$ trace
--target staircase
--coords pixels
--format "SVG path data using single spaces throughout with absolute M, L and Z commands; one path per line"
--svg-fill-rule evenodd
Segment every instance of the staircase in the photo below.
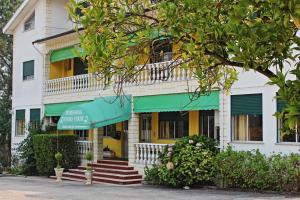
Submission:
M 88 166 L 92 166 L 94 171 L 93 174 L 93 183 L 104 183 L 122 185 L 126 185 L 141 184 L 142 180 L 142 175 L 138 175 L 138 171 L 134 170 L 134 168 L 135 167 L 129 166 L 127 161 L 107 160 L 101 160 L 91 164 Z M 80 166 L 76 169 L 71 169 L 67 172 L 63 172 L 63 180 L 81 181 L 83 182 L 86 180 L 84 172 L 85 168 L 84 166 Z

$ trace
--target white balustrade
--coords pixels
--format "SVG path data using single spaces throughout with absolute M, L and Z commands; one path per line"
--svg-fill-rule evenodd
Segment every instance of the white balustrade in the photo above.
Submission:
M 76 142 L 78 149 L 79 156 L 81 160 L 83 160 L 85 156 L 88 152 L 93 152 L 93 142 L 89 141 L 76 141 Z
M 132 78 L 124 78 L 113 76 L 111 85 L 116 86 L 121 82 L 124 87 L 139 85 L 146 85 L 164 82 L 185 81 L 194 79 L 194 69 L 186 69 L 179 66 L 183 62 L 179 60 L 176 61 L 173 60 L 169 61 L 136 66 L 136 70 L 139 70 L 140 72 Z M 106 85 L 105 82 L 106 80 L 94 74 L 85 74 L 81 75 L 55 79 L 45 81 L 44 88 L 45 95 L 50 95 L 65 94 L 74 92 L 78 92 L 94 90 L 100 90 L 104 89 Z
M 159 158 L 159 153 L 161 153 L 168 144 L 164 144 L 146 143 L 136 143 L 134 144 L 135 152 L 135 162 L 141 164 L 147 165 L 158 164 L 160 163 Z

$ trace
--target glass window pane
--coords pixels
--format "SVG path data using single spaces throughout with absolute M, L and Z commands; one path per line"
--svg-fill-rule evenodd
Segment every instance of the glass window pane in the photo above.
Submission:
M 262 115 L 248 115 L 249 131 L 249 137 L 250 141 L 261 141 L 263 140 L 262 127 Z
M 210 116 L 208 117 L 209 127 L 209 137 L 211 138 L 215 138 L 214 133 L 214 116 Z
M 247 115 L 236 115 L 232 116 L 232 126 L 233 136 L 234 140 L 245 141 L 247 140 Z

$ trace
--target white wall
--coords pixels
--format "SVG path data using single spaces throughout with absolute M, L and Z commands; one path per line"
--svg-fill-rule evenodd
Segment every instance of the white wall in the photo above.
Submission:
M 225 102 L 226 102 L 224 110 L 225 115 L 224 120 L 224 129 L 221 128 L 221 131 L 225 139 L 224 143 L 231 145 L 234 149 L 239 150 L 253 150 L 258 149 L 262 152 L 268 155 L 275 153 L 280 153 L 288 154 L 293 152 L 295 153 L 299 152 L 300 144 L 290 143 L 277 143 L 277 119 L 273 116 L 277 109 L 275 96 L 278 89 L 277 87 L 268 85 L 268 79 L 262 75 L 258 73 L 252 71 L 248 72 L 244 72 L 240 71 L 239 80 L 235 83 L 227 96 L 225 94 Z M 263 142 L 239 141 L 232 141 L 231 134 L 231 117 L 230 112 L 231 108 L 230 103 L 230 95 L 250 94 L 254 94 L 257 93 L 262 93 L 263 124 Z M 223 120 L 221 115 L 219 120 Z
M 26 16 L 19 24 L 15 30 L 13 36 L 14 36 L 13 43 L 14 41 L 13 50 L 13 85 L 12 108 L 13 113 L 12 118 L 12 147 L 13 147 L 24 139 L 24 136 L 15 137 L 15 116 L 16 110 L 22 109 L 26 109 L 26 123 L 30 122 L 29 121 L 30 114 L 29 110 L 33 108 L 43 108 L 42 103 L 43 74 L 44 68 L 44 55 L 41 54 L 42 48 L 38 46 L 34 46 L 32 43 L 33 41 L 67 31 L 72 28 L 72 23 L 68 19 L 68 13 L 65 7 L 68 0 L 39 0 L 32 9 L 28 12 Z M 29 61 L 34 59 L 34 79 L 23 81 L 23 62 Z M 35 26 L 34 30 L 24 31 L 24 23 L 33 12 L 35 12 Z M 40 116 L 43 116 L 42 112 Z

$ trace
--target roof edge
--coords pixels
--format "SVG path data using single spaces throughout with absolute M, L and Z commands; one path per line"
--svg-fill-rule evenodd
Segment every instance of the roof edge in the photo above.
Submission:
M 30 5 L 34 5 L 38 0 L 25 0 L 19 7 L 15 12 L 13 15 L 4 27 L 2 31 L 3 31 L 4 34 L 8 34 L 12 35 L 16 27 L 20 21 L 21 20 L 23 20 L 24 19 L 20 16 L 23 14 L 24 16 L 27 12 L 29 8 L 30 9 L 33 7 Z

